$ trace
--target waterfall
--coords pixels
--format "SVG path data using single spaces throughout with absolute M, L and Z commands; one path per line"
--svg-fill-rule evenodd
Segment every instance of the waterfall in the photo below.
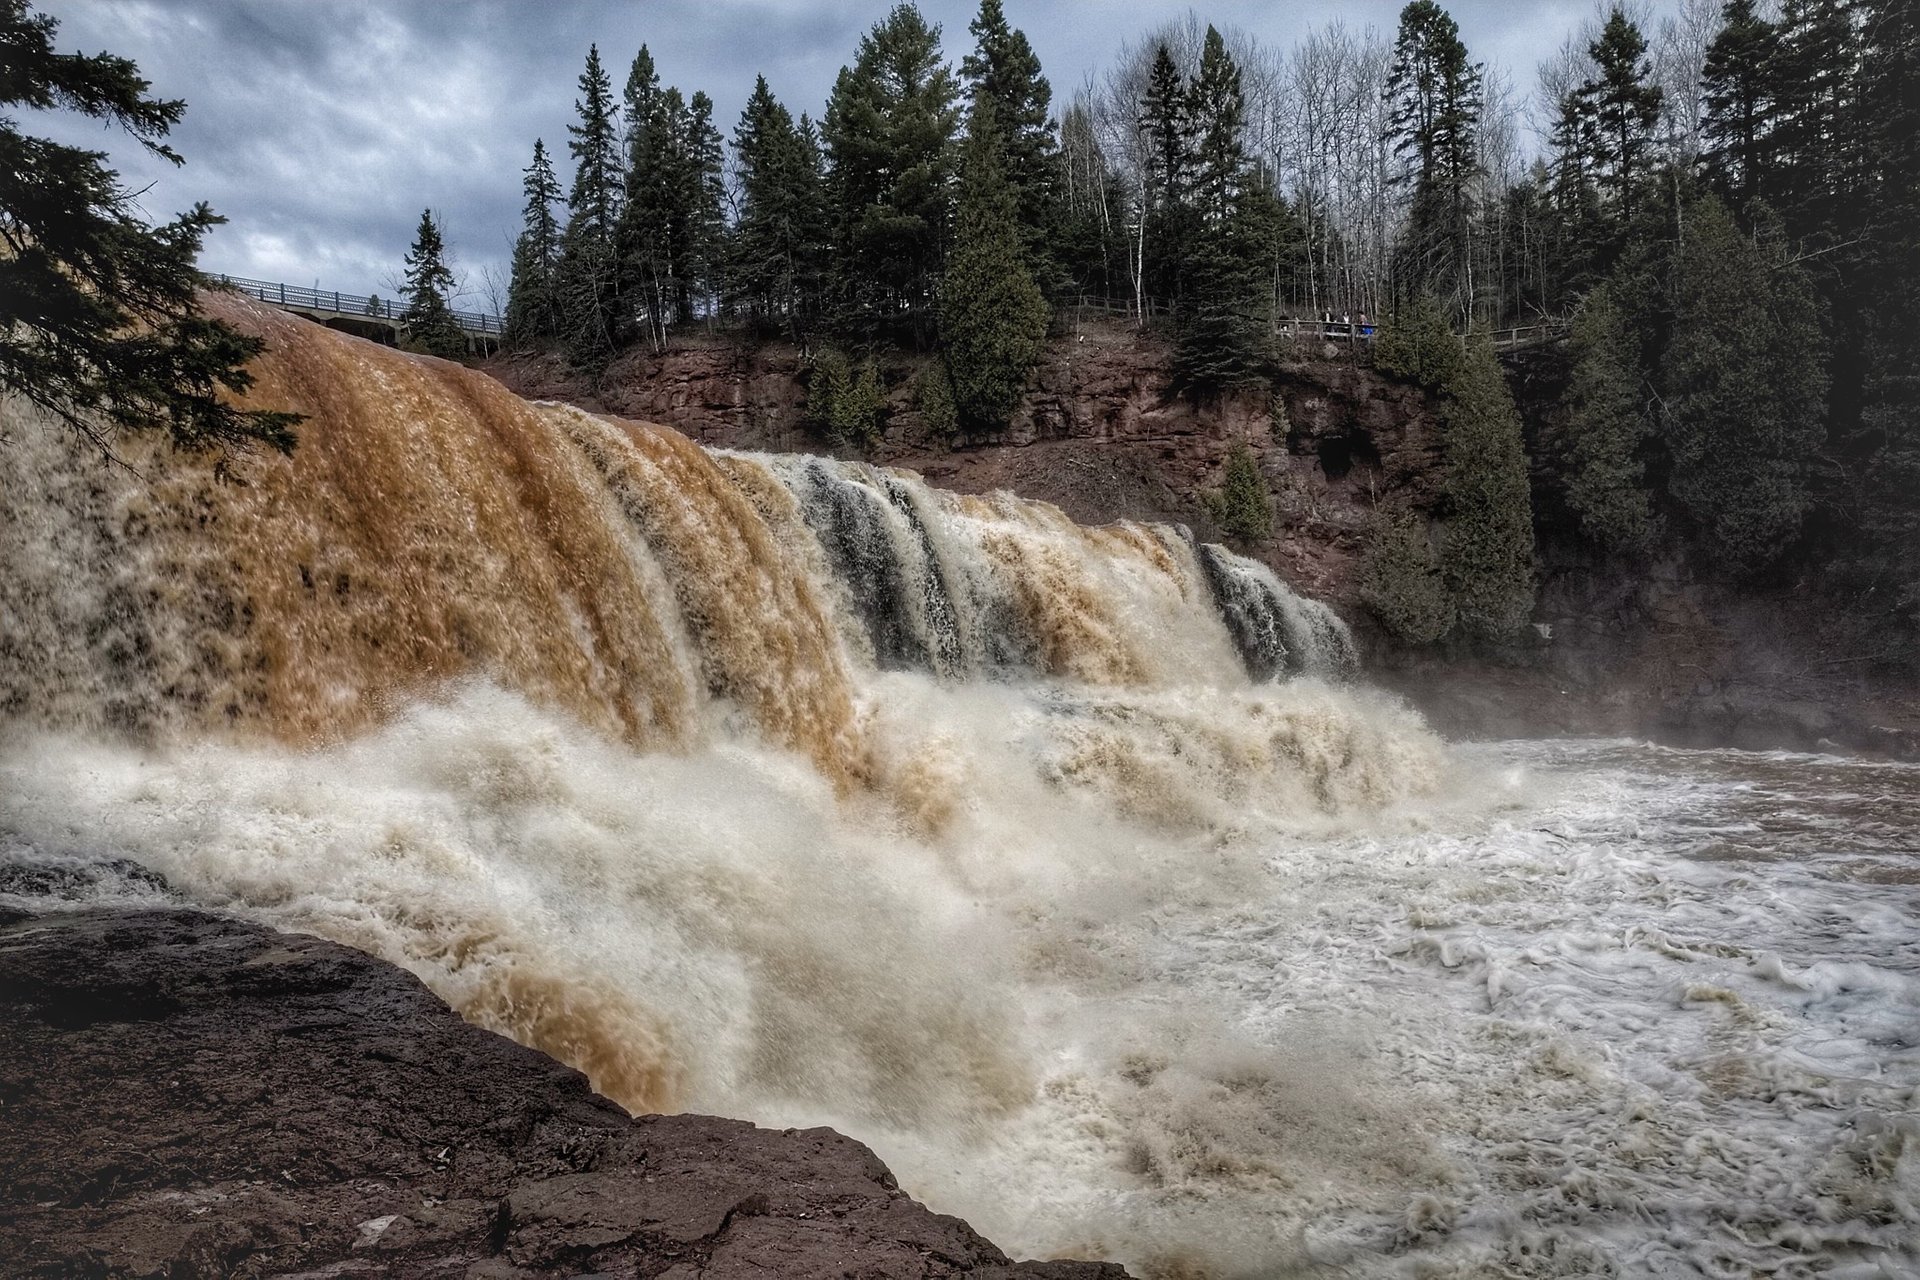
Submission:
M 1351 821 L 1430 794 L 1444 765 L 1438 741 L 1396 702 L 1347 684 L 1353 645 L 1331 609 L 1293 594 L 1264 567 L 1160 525 L 1080 526 L 1046 503 L 940 492 L 913 475 L 852 462 L 706 451 L 671 430 L 518 399 L 478 372 L 370 344 L 228 296 L 209 309 L 269 343 L 245 403 L 306 413 L 297 451 L 216 460 L 129 438 L 112 466 L 16 397 L 0 408 L 0 856 L 126 857 L 190 900 L 341 939 L 409 967 L 468 1017 L 556 1055 L 633 1109 L 700 1108 L 785 1124 L 836 1123 L 925 1179 L 916 1191 L 993 1218 L 994 1180 L 973 1178 L 969 1144 L 1035 1110 L 1057 1071 L 1047 1037 L 1086 1037 L 1090 1097 L 1127 1114 L 1125 1053 L 1060 1003 L 1073 983 L 1118 981 L 1126 956 L 1089 950 L 1080 921 L 1172 901 L 1230 901 L 1264 864 L 1239 833 Z M 1075 1245 L 1037 1230 L 1030 1248 Z

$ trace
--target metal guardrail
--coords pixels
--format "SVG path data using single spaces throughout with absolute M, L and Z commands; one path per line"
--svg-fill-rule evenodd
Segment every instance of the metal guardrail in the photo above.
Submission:
M 394 301 L 371 296 L 316 289 L 218 274 L 212 278 L 263 302 L 284 307 L 297 307 L 384 320 L 400 326 L 405 308 Z M 451 309 L 455 322 L 466 332 L 496 337 L 502 334 L 502 318 L 483 313 Z
M 1275 332 L 1284 337 L 1358 343 L 1371 341 L 1381 327 L 1378 321 L 1359 322 L 1302 315 L 1280 315 L 1274 321 Z M 1568 320 L 1548 319 L 1534 324 L 1497 329 L 1491 335 L 1495 350 L 1510 350 L 1563 337 L 1571 328 Z M 1131 317 L 1137 312 L 1134 300 L 1083 296 L 1064 308 L 1081 318 L 1090 313 L 1099 315 Z M 1146 299 L 1148 318 L 1155 318 L 1171 311 L 1166 305 L 1153 299 Z

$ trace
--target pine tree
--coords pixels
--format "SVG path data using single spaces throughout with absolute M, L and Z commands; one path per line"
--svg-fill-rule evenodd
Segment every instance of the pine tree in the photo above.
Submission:
M 569 126 L 569 150 L 577 166 L 568 198 L 569 221 L 563 235 L 556 281 L 563 341 L 575 361 L 590 366 L 604 365 L 614 352 L 621 308 L 614 233 L 620 211 L 622 180 L 618 151 L 616 115 L 610 82 L 593 45 L 578 84 L 582 96 L 574 102 L 579 124 Z
M 1772 80 L 1779 118 L 1774 134 L 1779 171 L 1777 202 L 1796 238 L 1819 234 L 1830 240 L 1851 239 L 1863 135 L 1856 106 L 1859 33 L 1852 18 L 1856 0 L 1784 0 L 1780 30 L 1780 47 Z
M 1822 441 L 1825 390 L 1824 353 L 1811 286 L 1775 235 L 1749 241 L 1718 201 L 1710 198 L 1689 210 L 1685 238 L 1676 258 L 1676 318 L 1661 370 L 1665 408 L 1659 427 L 1670 458 L 1670 491 L 1697 531 L 1699 545 L 1715 563 L 1737 573 L 1754 574 L 1773 564 L 1797 534 L 1810 503 L 1809 466 Z
M 253 381 L 245 365 L 264 348 L 259 340 L 200 314 L 196 293 L 204 282 L 194 266 L 205 232 L 224 221 L 202 202 L 171 223 L 149 227 L 103 154 L 25 135 L 7 115 L 0 118 L 0 260 L 0 386 L 38 405 L 108 453 L 114 431 L 160 429 L 182 447 L 241 447 L 261 442 L 283 451 L 293 448 L 299 415 L 235 409 L 220 391 L 244 392 Z M 146 151 L 178 166 L 183 159 L 162 141 L 186 110 L 182 101 L 154 99 L 133 61 L 110 54 L 55 54 L 56 20 L 32 13 L 23 0 L 0 0 L 0 107 L 38 111 L 62 107 L 125 129 Z
M 763 76 L 759 78 L 733 137 L 739 172 L 739 213 L 733 240 L 734 286 L 751 314 L 763 320 L 783 324 L 796 340 L 819 312 L 827 231 L 819 154 L 808 130 L 797 127 L 789 111 L 774 98 Z
M 712 300 L 723 292 L 726 251 L 724 143 L 712 120 L 713 102 L 705 92 L 696 90 L 689 99 L 682 129 L 683 147 L 676 166 L 678 191 L 676 233 L 678 256 L 684 264 L 678 274 L 681 281 L 680 311 L 683 319 L 691 319 L 696 312 L 711 309 Z
M 1403 10 L 1385 94 L 1392 108 L 1390 135 L 1402 169 L 1397 182 L 1413 189 L 1410 215 L 1397 258 L 1396 285 L 1408 298 L 1425 292 L 1454 300 L 1456 313 L 1471 316 L 1474 300 L 1472 249 L 1473 199 L 1478 173 L 1478 129 L 1483 106 L 1483 68 L 1470 61 L 1454 20 L 1432 0 L 1413 0 Z
M 1920 469 L 1920 15 L 1909 0 L 1868 0 L 1864 15 L 1865 51 L 1861 89 L 1867 131 L 1865 280 L 1867 365 L 1861 419 L 1864 457 L 1861 512 L 1869 581 L 1888 583 L 1908 626 L 1908 654 L 1920 653 L 1912 641 L 1920 629 Z
M 1757 14 L 1753 0 L 1728 0 L 1722 12 L 1723 26 L 1707 53 L 1703 76 L 1705 114 L 1706 162 L 1738 209 L 1767 195 L 1766 179 L 1772 164 L 1772 133 L 1775 122 L 1775 82 L 1780 56 L 1779 28 Z
M 1165 43 L 1156 46 L 1140 111 L 1140 125 L 1147 143 L 1144 207 L 1140 212 L 1142 241 L 1139 268 L 1147 292 L 1160 299 L 1176 303 L 1180 293 L 1184 261 L 1194 238 L 1195 226 L 1188 203 L 1192 179 L 1195 128 L 1188 87 Z
M 1007 24 L 1001 0 L 983 0 L 969 30 L 976 42 L 974 51 L 963 59 L 960 73 L 969 86 L 970 110 L 977 113 L 983 103 L 990 103 L 999 134 L 1007 185 L 1012 191 L 1025 254 L 1038 282 L 1055 282 L 1059 272 L 1048 240 L 1061 220 L 1057 189 L 1057 140 L 1050 114 L 1051 88 L 1025 34 Z
M 1644 36 L 1621 8 L 1615 7 L 1590 51 L 1599 74 L 1579 91 L 1592 117 L 1594 159 L 1602 191 L 1618 224 L 1632 220 L 1638 193 L 1651 168 L 1656 129 L 1664 100 L 1664 90 L 1655 82 Z
M 951 210 L 958 89 L 951 71 L 940 57 L 938 26 L 929 25 L 915 6 L 902 3 L 861 39 L 854 63 L 838 75 L 822 127 L 833 216 L 838 288 L 844 323 L 868 333 L 905 315 L 911 321 L 916 342 L 930 337 L 930 308 L 941 267 Z
M 1645 467 L 1640 452 L 1652 428 L 1645 409 L 1644 381 L 1637 339 L 1611 289 L 1604 284 L 1589 295 L 1576 318 L 1572 334 L 1573 372 L 1564 402 L 1565 417 L 1543 432 L 1547 461 L 1584 538 L 1606 553 L 1629 553 L 1644 550 L 1650 542 L 1652 527 Z
M 1446 388 L 1441 414 L 1446 518 L 1441 556 L 1442 571 L 1459 625 L 1471 636 L 1497 640 L 1510 636 L 1524 625 L 1532 610 L 1534 545 L 1529 473 L 1520 420 L 1490 340 L 1483 334 L 1469 340 L 1464 356 Z
M 455 280 L 445 261 L 445 244 L 439 227 L 430 210 L 424 210 L 414 241 L 405 259 L 405 308 L 399 319 L 410 349 L 445 358 L 457 358 L 467 353 L 466 339 L 450 309 L 447 296 Z
M 1402 307 L 1398 315 L 1380 329 L 1372 348 L 1374 368 L 1387 376 L 1409 382 L 1438 394 L 1454 383 L 1464 358 L 1460 341 L 1450 328 L 1444 310 L 1430 295 L 1421 295 Z
M 955 405 L 963 428 L 992 429 L 1003 426 L 1019 402 L 1043 346 L 1051 311 L 1026 265 L 1018 220 L 1017 197 L 1004 176 L 1002 151 L 1005 145 L 991 99 L 975 102 L 965 151 L 957 232 L 941 290 L 941 337 Z
M 1262 259 L 1247 217 L 1246 191 L 1251 178 L 1241 139 L 1245 108 L 1241 74 L 1217 29 L 1208 27 L 1199 68 L 1185 96 L 1192 126 L 1190 209 L 1195 224 L 1176 311 L 1176 347 L 1173 368 L 1174 386 L 1183 391 L 1204 393 L 1256 384 L 1263 378 L 1267 361 L 1262 311 L 1263 281 L 1255 274 Z
M 562 195 L 542 140 L 536 139 L 532 162 L 524 172 L 523 189 L 525 200 L 522 232 L 515 243 L 504 326 L 505 341 L 524 346 L 545 344 L 558 337 L 560 329 L 556 279 L 560 250 L 560 229 L 553 210 Z

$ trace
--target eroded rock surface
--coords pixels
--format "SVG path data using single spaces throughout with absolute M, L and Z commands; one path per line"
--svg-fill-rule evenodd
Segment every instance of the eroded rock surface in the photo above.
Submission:
M 702 1116 L 631 1116 L 589 1090 L 582 1075 L 460 1019 L 408 973 L 330 942 L 185 910 L 83 911 L 29 915 L 0 910 L 0 1275 L 443 1276 L 495 1280 L 526 1276 L 803 1277 L 981 1276 L 1121 1280 L 1120 1267 L 1090 1263 L 1013 1263 L 963 1222 L 931 1212 L 898 1189 L 886 1167 L 865 1147 L 829 1129 L 779 1132 Z

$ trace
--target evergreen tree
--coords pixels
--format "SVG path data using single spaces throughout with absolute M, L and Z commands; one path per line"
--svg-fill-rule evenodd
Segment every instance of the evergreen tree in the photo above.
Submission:
M 1050 115 L 1051 88 L 1025 34 L 1008 25 L 1000 0 L 983 0 L 969 30 L 976 42 L 974 51 L 963 59 L 960 73 L 969 86 L 971 111 L 978 113 L 983 103 L 990 103 L 999 134 L 1007 185 L 1012 192 L 1026 256 L 1038 282 L 1054 283 L 1059 272 L 1047 239 L 1060 223 L 1057 188 L 1058 145 Z
M 560 331 L 556 276 L 560 251 L 560 229 L 553 209 L 562 195 L 542 140 L 537 139 L 531 164 L 524 172 L 523 189 L 525 200 L 522 231 L 515 244 L 504 325 L 504 340 L 517 345 L 539 345 L 556 339 Z
M 619 162 L 616 115 L 610 82 L 593 45 L 578 83 L 582 95 L 574 104 L 580 123 L 569 126 L 569 150 L 577 166 L 568 198 L 569 221 L 563 234 L 556 280 L 563 341 L 575 361 L 591 366 L 604 365 L 615 350 L 621 308 L 614 232 L 620 209 L 622 176 Z
M 819 153 L 810 131 L 797 126 L 788 110 L 774 98 L 763 77 L 759 78 L 733 137 L 739 172 L 739 212 L 733 240 L 734 285 L 751 315 L 785 325 L 796 340 L 819 311 L 827 233 Z
M 1866 126 L 1867 242 L 1863 253 L 1867 331 L 1860 452 L 1864 457 L 1861 509 L 1869 582 L 1888 583 L 1908 625 L 1909 655 L 1916 652 L 1911 640 L 1920 627 L 1920 465 L 1920 14 L 1909 0 L 1868 0 L 1864 12 L 1865 53 L 1861 88 Z
M 1593 156 L 1600 186 L 1618 224 L 1632 220 L 1637 194 L 1652 165 L 1655 134 L 1664 99 L 1664 90 L 1656 83 L 1644 36 L 1621 8 L 1615 7 L 1589 51 L 1598 69 L 1597 76 L 1582 87 L 1580 94 L 1592 118 Z
M 1456 313 L 1471 316 L 1474 300 L 1472 249 L 1473 198 L 1478 174 L 1478 128 L 1483 106 L 1483 69 L 1470 61 L 1453 18 L 1431 0 L 1413 0 L 1403 9 L 1386 91 L 1391 108 L 1390 135 L 1402 169 L 1397 181 L 1413 188 L 1411 208 L 1396 267 L 1396 285 L 1409 297 L 1428 292 L 1454 300 Z
M 423 212 L 414 243 L 405 259 L 405 308 L 399 319 L 410 349 L 445 358 L 457 358 L 467 353 L 466 339 L 450 309 L 447 296 L 454 282 L 452 272 L 445 262 L 445 246 L 441 232 L 430 209 Z
M 1665 407 L 1660 428 L 1670 458 L 1672 495 L 1692 522 L 1703 550 L 1718 564 L 1739 573 L 1755 573 L 1773 564 L 1797 534 L 1809 503 L 1809 469 L 1823 439 L 1824 355 L 1811 286 L 1775 236 L 1757 242 L 1744 237 L 1719 201 L 1709 198 L 1690 210 L 1684 243 L 1677 253 L 1675 326 L 1661 368 Z
M 1179 389 L 1202 393 L 1258 383 L 1264 375 L 1266 360 L 1262 306 L 1263 282 L 1254 274 L 1261 259 L 1245 212 L 1249 168 L 1240 139 L 1245 115 L 1242 76 L 1216 28 L 1208 27 L 1199 68 L 1185 96 L 1193 130 L 1190 206 L 1195 225 L 1176 312 L 1177 319 L 1174 382 Z
M 1273 517 L 1271 499 L 1267 485 L 1250 451 L 1243 445 L 1236 445 L 1229 453 L 1224 472 L 1222 486 L 1210 503 L 1215 520 L 1226 535 L 1244 544 L 1261 542 L 1272 535 Z
M 1140 126 L 1145 135 L 1147 147 L 1143 218 L 1139 268 L 1149 293 L 1168 302 L 1178 301 L 1183 263 L 1195 233 L 1188 201 L 1192 179 L 1195 128 L 1188 87 L 1165 43 L 1156 46 L 1140 111 Z
M 9 115 L 0 121 L 0 299 L 0 387 L 26 398 L 108 452 L 113 431 L 162 429 L 180 446 L 236 447 L 259 443 L 290 451 L 299 414 L 237 410 L 219 393 L 245 391 L 253 381 L 245 366 L 264 344 L 200 313 L 196 293 L 204 282 L 194 266 L 205 231 L 223 221 L 202 202 L 171 223 L 149 227 L 103 154 L 23 134 Z M 151 153 L 178 166 L 183 159 L 162 141 L 186 110 L 183 101 L 152 99 L 133 61 L 110 54 L 55 54 L 52 42 L 58 23 L 17 0 L 0 0 L 0 107 L 38 111 L 63 107 L 122 128 Z
M 1738 209 L 1767 194 L 1766 180 L 1772 161 L 1772 132 L 1775 121 L 1775 78 L 1779 70 L 1780 40 L 1776 25 L 1757 15 L 1754 0 L 1729 0 L 1723 8 L 1723 26 L 1709 48 L 1703 72 L 1705 161 Z
M 1648 487 L 1640 451 L 1652 428 L 1646 410 L 1638 338 L 1610 288 L 1604 284 L 1589 295 L 1576 318 L 1572 334 L 1573 372 L 1564 402 L 1565 418 L 1543 432 L 1547 460 L 1570 511 L 1586 539 L 1604 552 L 1638 552 L 1648 547 L 1652 530 Z
M 904 315 L 911 318 L 915 340 L 929 337 L 929 309 L 941 268 L 950 213 L 959 92 L 951 71 L 939 56 L 939 27 L 930 25 L 912 4 L 899 4 L 861 40 L 854 63 L 838 75 L 822 127 L 833 216 L 838 290 L 846 324 L 869 332 Z
M 1454 629 L 1455 613 L 1425 522 L 1405 507 L 1382 506 L 1375 509 L 1367 531 L 1361 570 L 1360 599 L 1392 636 L 1407 644 L 1428 644 L 1441 639 Z
M 1859 33 L 1852 18 L 1856 0 L 1784 0 L 1780 28 L 1780 47 L 1772 79 L 1778 118 L 1774 133 L 1779 169 L 1777 202 L 1796 238 L 1818 235 L 1827 240 L 1849 240 L 1855 227 L 1853 199 L 1860 168 L 1863 134 L 1857 110 Z
M 1017 406 L 1042 349 L 1051 312 L 1024 261 L 1016 196 L 1005 177 L 1002 165 L 1005 142 L 991 100 L 981 99 L 974 105 L 965 152 L 957 232 L 941 291 L 941 332 L 954 403 L 962 426 L 976 429 L 1001 427 Z
M 1445 312 L 1430 295 L 1421 295 L 1402 307 L 1398 315 L 1380 329 L 1372 348 L 1374 368 L 1387 376 L 1415 384 L 1437 394 L 1453 384 L 1463 360 L 1461 341 L 1450 329 Z
M 1440 566 L 1459 625 L 1470 635 L 1498 641 L 1522 628 L 1532 610 L 1534 540 L 1528 465 L 1520 420 L 1490 340 L 1483 334 L 1471 339 L 1447 388 L 1442 404 L 1445 522 Z

